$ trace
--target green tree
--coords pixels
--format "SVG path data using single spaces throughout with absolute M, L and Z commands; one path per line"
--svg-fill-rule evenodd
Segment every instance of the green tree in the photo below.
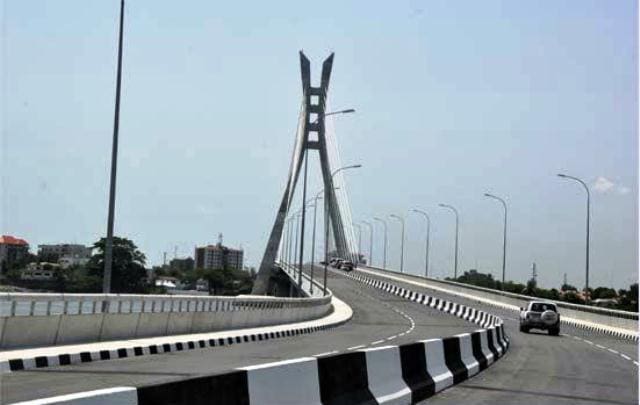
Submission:
M 617 294 L 615 290 L 611 288 L 605 287 L 596 287 L 591 294 L 591 299 L 603 299 L 616 298 Z
M 132 241 L 126 238 L 113 237 L 113 252 L 111 286 L 111 292 L 116 293 L 145 293 L 148 289 L 147 276 L 145 268 L 146 258 L 145 256 Z M 88 275 L 95 277 L 101 287 L 103 277 L 104 267 L 104 253 L 106 242 L 106 238 L 102 238 L 92 246 L 98 252 L 93 255 L 87 265 Z

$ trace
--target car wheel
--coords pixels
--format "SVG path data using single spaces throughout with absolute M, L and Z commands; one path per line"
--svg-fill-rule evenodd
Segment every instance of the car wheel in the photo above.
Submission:
M 558 336 L 560 332 L 559 326 L 554 328 L 550 328 L 548 332 L 550 336 Z
M 520 325 L 520 331 L 524 333 L 528 333 L 529 332 L 529 328 L 526 327 L 522 325 Z

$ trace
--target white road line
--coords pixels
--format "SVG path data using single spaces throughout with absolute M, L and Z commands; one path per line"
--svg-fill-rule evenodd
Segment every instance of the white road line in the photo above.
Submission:
M 347 348 L 347 350 L 354 350 L 358 349 L 363 348 L 366 346 L 364 345 L 358 345 L 356 346 L 355 346 Z
M 640 363 L 636 361 L 633 361 L 633 362 L 636 366 L 640 366 Z
M 597 347 L 601 349 L 606 349 L 606 347 L 599 344 L 596 344 L 596 348 Z
M 619 354 L 619 352 L 610 348 L 607 349 L 607 350 L 612 353 L 617 354 Z
M 384 342 L 384 340 L 379 340 L 371 342 L 372 345 L 376 345 Z
M 626 355 L 621 353 L 620 356 L 627 360 L 631 360 L 631 359 L 630 357 Z
M 585 339 L 584 342 L 590 345 L 593 345 L 594 343 Z
M 318 354 L 312 355 L 313 357 L 317 357 L 322 356 L 334 354 L 339 352 L 336 350 L 333 351 L 331 351 Z
M 574 336 L 572 337 L 577 340 L 582 340 L 580 337 Z
M 387 341 L 392 340 L 396 338 L 396 336 L 394 336 L 386 338 Z

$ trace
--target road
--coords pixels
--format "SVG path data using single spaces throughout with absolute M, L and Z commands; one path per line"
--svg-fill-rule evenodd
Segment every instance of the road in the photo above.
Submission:
M 363 285 L 338 274 L 329 273 L 329 287 L 335 294 L 352 307 L 354 313 L 352 321 L 333 330 L 295 337 L 229 346 L 133 358 L 87 363 L 29 371 L 22 371 L 0 376 L 0 403 L 7 403 L 70 393 L 116 386 L 135 386 L 218 372 L 233 368 L 338 351 L 355 350 L 362 347 L 412 342 L 416 340 L 448 336 L 477 329 L 477 326 L 460 319 Z
M 561 336 L 555 337 L 533 331 L 528 335 L 518 331 L 517 313 L 492 307 L 410 284 L 394 281 L 396 285 L 478 308 L 502 317 L 505 321 L 505 329 L 512 342 L 508 354 L 486 371 L 429 399 L 428 404 L 599 404 L 638 404 L 638 344 L 633 342 L 584 331 L 576 328 L 563 326 Z M 380 275 L 372 278 L 389 281 Z

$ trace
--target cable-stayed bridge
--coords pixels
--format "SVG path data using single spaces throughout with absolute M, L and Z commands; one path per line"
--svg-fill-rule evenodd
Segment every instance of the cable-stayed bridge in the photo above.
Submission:
M 558 338 L 541 333 L 526 334 L 518 332 L 518 309 L 528 298 L 416 276 L 418 269 L 407 269 L 406 273 L 362 265 L 349 273 L 317 263 L 316 257 L 326 262 L 329 252 L 357 263 L 360 258 L 353 231 L 344 168 L 358 166 L 342 162 L 327 100 L 334 55 L 323 61 L 318 88 L 312 86 L 310 61 L 300 52 L 302 99 L 291 163 L 252 296 L 230 297 L 154 296 L 103 294 L 6 294 L 0 297 L 0 403 L 107 403 L 130 404 L 288 404 L 415 403 L 470 404 L 630 404 L 638 402 L 637 314 L 568 304 L 560 307 L 562 333 Z M 303 228 L 316 225 L 318 237 L 309 241 Z

